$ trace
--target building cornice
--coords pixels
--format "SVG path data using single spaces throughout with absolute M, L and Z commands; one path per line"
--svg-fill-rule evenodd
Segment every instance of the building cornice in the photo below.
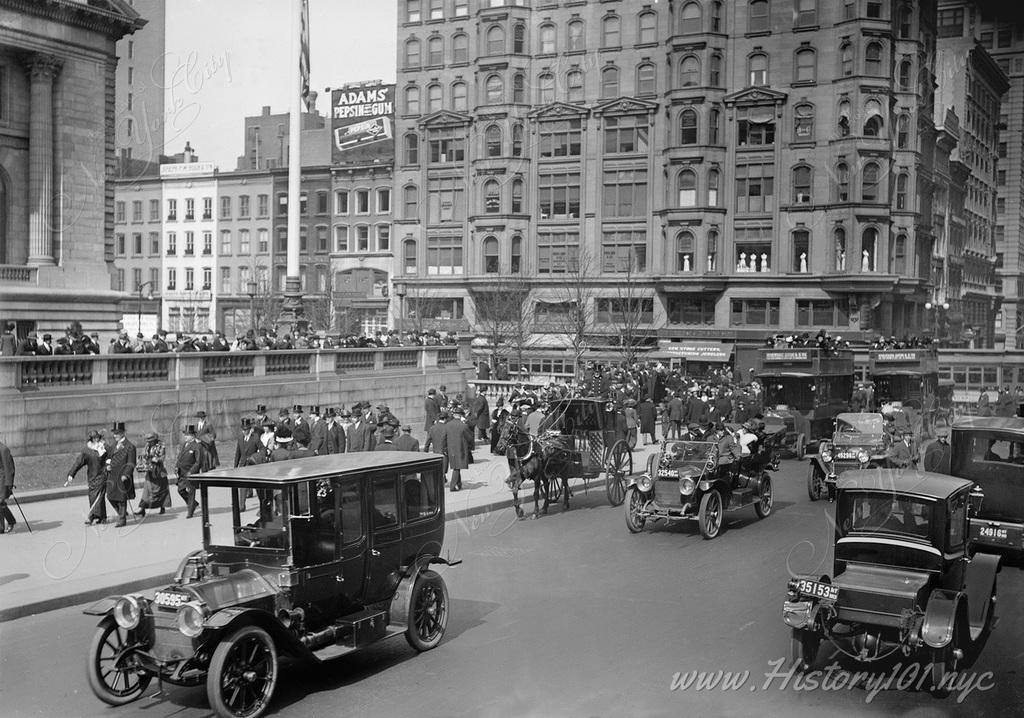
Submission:
M 105 7 L 95 4 L 87 4 L 70 0 L 0 0 L 0 7 L 28 15 L 32 15 L 101 33 L 115 40 L 132 33 L 146 25 L 148 21 L 143 18 L 128 4 L 119 0 L 106 0 Z

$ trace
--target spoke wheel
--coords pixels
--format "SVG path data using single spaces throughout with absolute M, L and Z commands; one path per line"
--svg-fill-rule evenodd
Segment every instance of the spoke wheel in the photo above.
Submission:
M 90 646 L 87 667 L 88 682 L 95 695 L 107 704 L 117 706 L 126 704 L 139 698 L 153 677 L 141 668 L 134 653 L 125 649 L 128 644 L 128 631 L 119 627 L 113 619 L 108 617 L 96 630 Z
M 792 655 L 796 668 L 801 671 L 806 671 L 812 667 L 816 658 L 820 643 L 820 639 L 816 633 L 802 629 L 793 629 L 791 641 Z
M 644 497 L 636 487 L 632 486 L 627 489 L 625 499 L 625 518 L 627 527 L 631 533 L 638 533 L 642 531 L 646 522 L 646 517 L 639 514 L 645 503 Z
M 446 585 L 442 577 L 434 571 L 424 570 L 417 576 L 410 601 L 406 637 L 409 644 L 418 651 L 430 650 L 438 645 L 444 636 L 448 619 L 449 597 Z
M 625 497 L 626 478 L 633 470 L 632 453 L 625 441 L 620 440 L 613 445 L 608 461 L 605 467 L 606 473 L 606 492 L 609 503 L 614 506 L 622 505 Z
M 815 501 L 824 498 L 826 491 L 825 478 L 823 473 L 815 461 L 812 460 L 809 471 L 807 488 L 809 499 Z
M 797 436 L 794 449 L 795 456 L 797 460 L 803 460 L 806 454 L 806 436 L 802 433 Z
M 698 520 L 700 532 L 704 539 L 714 539 L 720 532 L 723 519 L 723 510 L 721 495 L 717 490 L 712 490 L 701 497 Z
M 771 514 L 773 503 L 773 485 L 770 477 L 766 475 L 761 478 L 760 496 L 758 501 L 754 506 L 756 514 L 760 520 Z
M 214 652 L 207 681 L 207 692 L 210 705 L 218 715 L 242 718 L 255 718 L 263 714 L 268 707 L 274 691 L 278 675 L 278 665 L 276 648 L 270 635 L 260 627 L 250 625 L 242 627 L 218 644 Z

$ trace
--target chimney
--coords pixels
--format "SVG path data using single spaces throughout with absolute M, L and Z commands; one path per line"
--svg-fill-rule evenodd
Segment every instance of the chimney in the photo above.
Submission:
M 194 151 L 189 142 L 187 141 L 184 149 L 183 156 L 183 163 L 190 163 L 194 162 Z
M 317 92 L 311 89 L 308 94 L 308 101 L 309 111 L 311 114 L 318 115 L 316 104 L 318 96 Z
M 263 106 L 262 111 L 262 116 L 269 116 L 271 113 L 271 107 L 269 106 Z

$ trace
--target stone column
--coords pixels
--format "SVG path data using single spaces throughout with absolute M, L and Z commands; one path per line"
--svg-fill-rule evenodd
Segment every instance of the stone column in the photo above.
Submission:
M 55 265 L 52 248 L 54 190 L 53 185 L 53 155 L 54 133 L 53 102 L 53 82 L 63 63 L 60 59 L 50 55 L 37 54 L 30 57 L 26 63 L 30 84 L 29 173 L 29 265 Z

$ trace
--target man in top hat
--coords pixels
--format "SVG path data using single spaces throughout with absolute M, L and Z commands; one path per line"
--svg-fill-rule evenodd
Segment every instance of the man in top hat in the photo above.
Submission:
M 187 511 L 186 518 L 192 518 L 198 505 L 196 498 L 196 486 L 191 480 L 191 476 L 196 473 L 201 473 L 203 463 L 207 461 L 202 444 L 197 439 L 196 434 L 197 430 L 195 425 L 187 425 L 183 430 L 183 442 L 176 461 L 177 487 L 178 493 L 185 502 Z
M 443 467 L 443 474 L 447 477 L 448 467 L 448 461 L 446 441 L 446 426 L 449 416 L 447 410 L 441 410 L 436 421 L 427 431 L 427 437 L 423 446 L 423 452 L 432 452 L 444 456 Z
M 99 431 L 93 430 L 88 433 L 86 446 L 76 459 L 68 473 L 66 485 L 70 484 L 80 469 L 86 466 L 87 474 L 89 510 L 85 524 L 102 523 L 106 522 L 106 507 L 105 503 L 106 487 L 106 460 L 107 448 Z
M 292 409 L 291 419 L 292 419 L 290 427 L 294 441 L 303 440 L 308 446 L 310 439 L 310 425 L 303 412 L 303 407 L 300 405 L 294 405 Z
M 925 452 L 923 460 L 923 467 L 925 471 L 949 474 L 951 463 L 951 448 L 949 442 L 950 430 L 948 426 L 936 428 L 936 440 L 929 445 Z
M 428 430 L 436 422 L 441 409 L 441 406 L 437 397 L 437 391 L 432 388 L 428 390 L 424 405 L 425 419 L 424 430 Z
M 376 429 L 375 423 L 371 425 L 367 418 L 368 404 L 365 410 L 362 402 L 357 402 L 352 408 L 353 422 L 347 433 L 347 452 L 355 452 L 372 450 L 372 431 Z
M 15 485 L 15 465 L 11 450 L 0 440 L 0 534 L 12 530 L 17 521 L 7 505 L 7 501 L 13 493 Z
M 292 424 L 292 420 L 288 408 L 281 408 L 278 413 L 278 418 L 274 426 L 286 426 L 291 430 Z
M 37 344 L 35 352 L 37 356 L 51 356 L 54 352 L 54 348 L 52 342 L 52 335 L 48 333 L 43 335 L 42 341 Z
M 471 402 L 470 417 L 479 434 L 479 440 L 488 441 L 488 430 L 490 423 L 490 410 L 486 395 L 485 388 L 481 387 L 477 389 L 476 395 Z
M 210 350 L 215 351 L 230 351 L 230 346 L 226 339 L 225 335 L 221 331 L 217 331 L 210 345 Z
M 309 448 L 313 455 L 325 455 L 329 453 L 327 442 L 328 426 L 326 422 L 321 418 L 321 408 L 318 406 L 311 406 L 309 414 L 310 418 L 309 422 L 310 432 Z
M 327 451 L 331 454 L 336 454 L 345 453 L 346 449 L 346 434 L 342 422 L 343 414 L 348 413 L 343 411 L 341 415 L 333 408 L 328 409 L 327 432 Z
M 119 527 L 126 525 L 126 515 L 127 501 L 135 497 L 134 474 L 137 458 L 136 447 L 126 438 L 124 422 L 116 422 L 112 428 L 112 433 L 115 443 L 109 454 L 107 475 L 106 496 L 118 515 L 118 519 L 115 525 Z
M 387 423 L 379 426 L 378 432 L 381 437 L 374 448 L 374 451 L 391 451 L 396 450 L 394 443 L 394 438 L 395 434 L 394 427 Z
M 471 449 L 472 431 L 464 421 L 460 420 L 462 413 L 459 409 L 459 415 L 443 424 L 443 446 L 447 454 L 447 463 L 452 472 L 450 487 L 451 492 L 462 490 L 461 476 L 461 471 L 468 468 Z
M 420 451 L 420 444 L 418 440 L 411 435 L 411 426 L 407 424 L 401 427 L 401 435 L 394 439 L 394 450 L 416 452 Z
M 253 428 L 260 428 L 268 418 L 266 404 L 257 404 L 252 421 Z
M 237 440 L 233 466 L 238 467 L 248 465 L 248 460 L 260 447 L 260 439 L 256 433 L 254 419 L 244 418 L 241 421 L 241 432 Z M 245 511 L 245 500 L 250 496 L 252 489 L 247 490 L 239 490 L 238 497 L 240 509 Z
M 197 438 L 203 445 L 207 453 L 209 461 L 209 466 L 204 466 L 202 470 L 205 471 L 219 466 L 219 459 L 216 447 L 216 432 L 212 424 L 208 419 L 205 411 L 201 410 L 196 412 L 195 417 L 197 420 L 196 426 Z

